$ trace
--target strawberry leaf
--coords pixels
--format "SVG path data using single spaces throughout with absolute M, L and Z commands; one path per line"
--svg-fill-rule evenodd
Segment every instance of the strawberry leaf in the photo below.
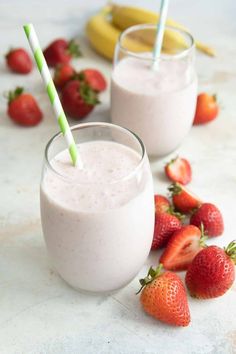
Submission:
M 99 99 L 98 101 L 98 96 L 96 91 L 93 90 L 90 86 L 83 82 L 82 82 L 79 88 L 79 91 L 81 96 L 86 104 L 91 105 L 95 105 L 100 103 Z
M 17 88 L 13 91 L 9 91 L 8 94 L 8 102 L 10 105 L 10 103 L 24 92 L 24 88 L 22 87 L 15 87 Z
M 80 81 L 85 82 L 85 78 L 86 80 L 84 72 L 80 71 L 82 72 L 80 72 L 76 75 L 76 79 L 77 77 Z
M 228 246 L 224 248 L 226 254 L 232 259 L 235 264 L 236 264 L 236 240 L 235 240 L 231 242 L 230 242 Z
M 168 213 L 178 218 L 180 221 L 186 218 L 186 215 L 175 210 L 173 206 L 170 206 L 167 211 L 167 213 Z
M 82 53 L 79 47 L 79 44 L 73 39 L 69 41 L 67 51 L 68 49 L 69 54 L 73 57 L 81 57 L 82 55 Z
M 176 182 L 172 183 L 168 188 L 169 192 L 173 193 L 171 194 L 173 195 L 177 195 L 181 193 L 182 189 L 180 185 Z
M 137 293 L 136 294 L 136 295 L 140 293 L 145 286 L 149 284 L 156 278 L 161 275 L 161 270 L 162 272 L 163 265 L 160 263 L 155 270 L 152 266 L 149 269 L 147 276 L 144 278 L 139 280 L 141 287 Z

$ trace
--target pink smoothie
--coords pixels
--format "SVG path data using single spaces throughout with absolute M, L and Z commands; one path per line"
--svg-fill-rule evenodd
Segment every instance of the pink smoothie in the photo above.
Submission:
M 62 151 L 50 162 L 57 173 L 48 168 L 42 180 L 41 191 L 41 216 L 44 235 L 48 250 L 55 267 L 61 276 L 73 287 L 95 292 L 115 290 L 130 282 L 140 269 L 148 255 L 152 241 L 154 224 L 154 211 L 152 179 L 148 161 L 145 156 L 140 165 L 141 156 L 135 151 L 123 145 L 114 142 L 104 141 L 94 141 L 78 145 L 80 155 L 84 166 L 83 170 L 72 167 L 68 151 Z
M 112 122 L 125 127 L 135 132 L 144 141 L 148 154 L 157 156 L 167 154 L 174 150 L 180 144 L 191 128 L 195 111 L 197 92 L 197 78 L 193 66 L 189 64 L 187 60 L 162 60 L 157 71 L 150 70 L 150 62 L 139 58 L 133 58 L 129 57 L 121 60 L 115 67 L 112 75 L 111 90 L 111 112 Z

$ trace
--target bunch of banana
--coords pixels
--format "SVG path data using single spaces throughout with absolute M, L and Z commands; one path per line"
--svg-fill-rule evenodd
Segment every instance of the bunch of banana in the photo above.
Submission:
M 107 59 L 112 60 L 116 43 L 122 31 L 114 26 L 110 20 L 111 11 L 112 7 L 105 7 L 102 11 L 91 17 L 88 22 L 86 26 L 86 31 L 87 37 L 89 41 L 92 46 L 96 51 Z M 125 45 L 132 51 L 140 52 L 141 51 L 145 52 L 150 51 L 150 46 L 135 39 L 127 38 Z
M 145 9 L 135 7 L 125 6 L 111 5 L 106 7 L 100 12 L 90 18 L 86 26 L 86 32 L 88 39 L 95 50 L 100 54 L 108 59 L 112 60 L 116 43 L 120 35 L 121 31 L 131 26 L 144 23 L 157 23 L 159 20 L 159 14 Z M 138 37 L 128 38 L 126 40 L 125 46 L 130 50 L 140 52 L 150 51 L 152 47 L 154 38 L 152 38 L 151 34 L 147 32 Z M 163 43 L 163 50 L 169 53 L 174 49 L 172 48 L 179 49 L 186 48 L 187 45 L 183 36 L 180 33 L 166 28 Z M 204 53 L 211 56 L 215 56 L 213 49 L 196 40 L 195 44 L 197 48 Z M 184 26 L 170 19 L 167 20 L 167 25 L 175 27 L 182 30 L 187 30 Z

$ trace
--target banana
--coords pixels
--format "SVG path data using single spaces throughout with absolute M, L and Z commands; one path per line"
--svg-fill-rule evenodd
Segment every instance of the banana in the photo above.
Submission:
M 86 33 L 89 41 L 93 48 L 101 55 L 112 61 L 114 52 L 115 46 L 119 38 L 121 31 L 112 25 L 108 17 L 109 12 L 109 8 L 105 8 L 100 12 L 91 17 L 87 23 L 86 28 Z M 129 50 L 135 52 L 142 52 L 151 51 L 151 46 L 142 42 L 137 38 L 127 38 L 123 41 L 122 45 Z
M 166 29 L 164 35 L 163 42 L 162 51 L 166 53 L 170 53 L 174 54 L 179 52 L 182 48 L 182 50 L 187 48 L 188 46 L 185 40 L 181 34 L 174 31 L 170 29 Z M 144 31 L 138 31 L 131 34 L 133 38 L 135 38 L 144 43 L 147 43 L 150 47 L 152 52 L 154 44 L 156 35 L 155 31 L 153 31 L 153 29 L 148 30 L 148 29 Z
M 107 59 L 112 60 L 116 43 L 120 35 L 121 31 L 114 27 L 110 22 L 106 20 L 106 15 L 103 13 L 98 13 L 90 18 L 86 26 L 86 31 L 87 37 L 91 45 L 96 51 Z
M 134 25 L 145 23 L 157 23 L 159 20 L 159 14 L 145 9 L 136 7 L 124 6 L 112 5 L 111 7 L 112 23 L 117 27 L 122 30 Z M 179 47 L 179 49 L 186 47 L 186 43 L 181 35 L 175 32 L 170 30 L 166 30 L 163 43 L 163 49 L 168 52 L 175 48 Z M 215 54 L 214 50 L 206 45 L 198 41 L 195 41 L 196 48 L 206 54 L 210 56 L 214 56 Z M 171 19 L 167 19 L 167 25 L 175 27 L 181 30 L 188 31 L 184 26 L 178 23 Z
M 111 8 L 112 20 L 113 24 L 122 30 L 123 30 L 131 26 L 138 25 L 136 24 L 149 23 L 155 24 L 160 21 L 159 20 L 159 14 L 143 8 L 127 6 L 112 5 Z M 176 22 L 171 19 L 167 19 L 166 24 L 170 26 L 173 26 L 182 30 L 186 30 L 186 28 L 182 25 Z

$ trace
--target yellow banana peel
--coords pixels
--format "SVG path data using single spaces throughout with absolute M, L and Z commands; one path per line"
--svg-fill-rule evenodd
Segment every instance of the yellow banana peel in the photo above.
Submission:
M 89 41 L 92 46 L 99 54 L 108 59 L 112 60 L 113 58 L 115 47 L 120 35 L 121 31 L 112 25 L 108 18 L 107 13 L 107 8 L 99 13 L 91 17 L 88 22 L 86 26 L 86 31 L 87 37 Z M 141 41 L 137 38 L 126 38 L 122 43 L 124 47 L 131 51 L 136 52 L 146 52 L 151 50 L 151 48 L 148 44 Z
M 111 61 L 113 58 L 115 46 L 122 31 L 131 26 L 143 23 L 156 23 L 159 19 L 159 14 L 148 10 L 136 7 L 112 5 L 108 5 L 88 20 L 86 27 L 87 38 L 92 46 L 99 54 Z M 147 31 L 149 30 L 132 33 L 123 40 L 123 46 L 129 50 L 135 52 L 150 52 L 153 47 L 155 36 L 154 30 Z M 179 33 L 170 29 L 166 29 L 165 31 L 163 43 L 163 51 L 167 53 L 175 53 L 187 47 L 187 44 L 183 36 Z M 210 56 L 214 56 L 215 54 L 213 49 L 198 41 L 195 42 L 197 48 L 204 53 Z M 182 30 L 187 30 L 184 26 L 171 19 L 168 19 L 166 24 Z
M 137 7 L 125 6 L 111 5 L 111 11 L 112 21 L 113 25 L 122 30 L 134 25 L 146 23 L 157 23 L 159 20 L 159 14 L 142 8 Z M 163 48 L 168 51 L 175 46 L 175 48 L 179 47 L 187 47 L 183 37 L 179 34 L 172 31 L 166 30 L 164 39 L 163 44 Z M 208 46 L 204 44 L 199 41 L 195 41 L 196 48 L 206 54 L 210 56 L 214 56 L 215 54 L 214 50 Z M 188 31 L 184 26 L 171 19 L 167 19 L 167 25 L 175 27 L 182 30 Z

